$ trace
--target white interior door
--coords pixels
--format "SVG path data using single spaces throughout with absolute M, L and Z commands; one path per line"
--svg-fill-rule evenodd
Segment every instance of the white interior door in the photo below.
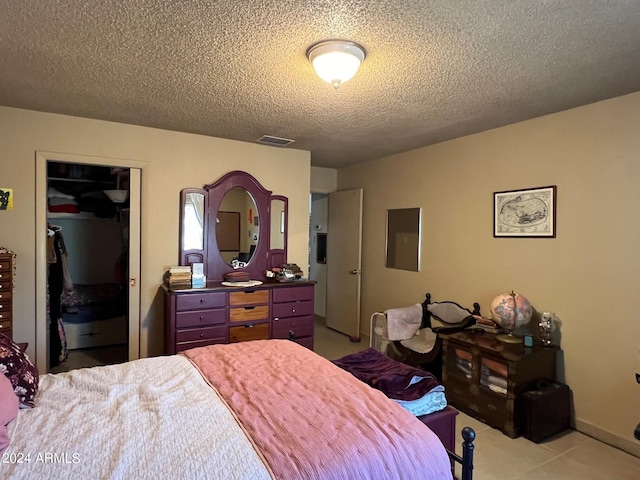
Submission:
M 129 332 L 128 339 L 128 360 L 134 360 L 140 358 L 140 246 L 141 242 L 140 235 L 141 226 L 140 222 L 141 202 L 141 169 L 137 168 L 129 168 L 130 185 L 129 200 L 130 207 L 129 216 L 129 233 L 128 237 L 129 261 L 128 269 L 129 283 L 128 308 L 128 317 L 129 321 L 128 328 Z
M 363 190 L 359 189 L 330 193 L 328 203 L 327 258 L 327 294 L 326 323 L 328 327 L 348 335 L 353 339 L 360 339 L 360 309 L 361 275 L 362 223 L 362 212 Z

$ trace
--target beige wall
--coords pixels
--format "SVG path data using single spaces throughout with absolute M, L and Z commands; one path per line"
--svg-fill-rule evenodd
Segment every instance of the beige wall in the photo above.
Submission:
M 640 449 L 631 432 L 640 420 L 640 387 L 634 379 L 640 347 L 640 325 L 638 309 L 640 281 L 640 92 L 606 101 L 339 170 L 338 189 L 364 187 L 364 211 L 362 329 L 367 328 L 372 312 L 415 303 L 431 292 L 435 300 L 454 300 L 468 307 L 477 300 L 488 317 L 490 301 L 498 292 L 515 290 L 524 294 L 538 311 L 554 311 L 561 320 L 563 364 L 561 377 L 573 390 L 576 420 L 579 429 L 640 455 Z M 557 239 L 493 238 L 492 192 L 550 185 L 557 185 Z M 422 269 L 419 273 L 388 269 L 384 265 L 386 209 L 423 207 Z
M 273 147 L 136 126 L 0 107 L 0 187 L 13 188 L 15 196 L 14 210 L 0 212 L 0 245 L 15 251 L 17 255 L 17 277 L 14 301 L 14 335 L 17 340 L 29 342 L 32 355 L 35 342 L 35 295 L 34 278 L 36 265 L 35 206 L 36 151 L 60 152 L 61 160 L 67 154 L 126 159 L 148 163 L 142 170 L 141 289 L 141 356 L 161 353 L 163 329 L 163 308 L 157 291 L 166 267 L 178 263 L 178 237 L 179 191 L 186 187 L 198 187 L 214 181 L 231 170 L 249 171 L 266 188 L 289 198 L 289 260 L 303 266 L 307 265 L 310 176 L 310 154 L 306 151 Z
M 336 191 L 337 187 L 337 170 L 331 168 L 311 167 L 311 191 L 315 193 L 328 193 Z

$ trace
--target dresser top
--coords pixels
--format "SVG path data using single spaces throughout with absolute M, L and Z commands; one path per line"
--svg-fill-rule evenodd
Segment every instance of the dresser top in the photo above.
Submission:
M 525 347 L 521 341 L 517 343 L 512 343 L 501 341 L 495 334 L 473 330 L 464 330 L 464 331 L 448 334 L 440 333 L 441 338 L 470 347 L 476 347 L 485 352 L 500 356 L 508 360 L 517 360 L 523 357 L 534 354 L 547 351 L 554 352 L 559 348 L 555 346 L 547 347 L 538 346 L 530 347 Z
M 176 287 L 170 288 L 164 283 L 161 288 L 170 293 L 200 293 L 216 291 L 232 291 L 253 290 L 270 289 L 288 287 L 311 286 L 316 284 L 318 282 L 306 280 L 293 280 L 295 281 L 279 282 L 265 282 L 259 285 L 249 287 L 245 286 L 226 286 L 219 282 L 207 282 L 206 286 L 201 288 L 181 287 Z

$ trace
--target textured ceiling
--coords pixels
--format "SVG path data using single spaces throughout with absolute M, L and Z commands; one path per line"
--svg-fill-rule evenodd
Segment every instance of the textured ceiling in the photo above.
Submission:
M 355 1 L 335 0 L 224 0 L 220 1 L 136 0 L 0 0 L 0 105 L 162 128 L 253 142 L 264 134 L 294 139 L 293 147 L 312 151 L 312 165 L 330 167 L 345 166 L 640 90 L 640 1 L 592 0 L 416 0 Z M 355 78 L 336 89 L 319 79 L 304 54 L 309 45 L 330 37 L 353 40 L 364 46 L 368 54 Z

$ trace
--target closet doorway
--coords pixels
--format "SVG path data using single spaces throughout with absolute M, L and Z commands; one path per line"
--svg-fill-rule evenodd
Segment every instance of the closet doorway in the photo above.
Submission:
M 138 162 L 107 159 L 90 159 L 40 153 L 37 157 L 37 210 L 38 228 L 45 227 L 38 235 L 37 293 L 38 303 L 36 359 L 40 370 L 55 373 L 74 369 L 122 362 L 139 358 L 139 286 L 140 186 L 141 170 Z M 44 237 L 44 248 L 39 244 Z

